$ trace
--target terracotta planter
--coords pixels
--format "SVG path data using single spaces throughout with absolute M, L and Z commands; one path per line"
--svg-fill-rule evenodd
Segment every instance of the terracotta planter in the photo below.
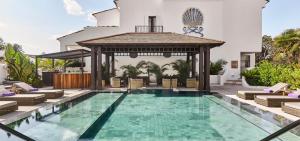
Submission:
M 144 87 L 143 86 L 143 79 L 129 79 L 128 88 L 132 89 L 136 89 Z
M 196 78 L 188 78 L 186 81 L 186 87 L 189 88 L 197 88 L 197 82 Z
M 120 84 L 121 82 L 120 78 L 111 78 L 110 83 L 111 83 L 111 87 L 114 88 L 120 88 Z
M 165 88 L 169 88 L 167 89 L 172 88 L 177 88 L 177 79 L 172 79 L 172 82 L 171 79 L 162 79 L 162 87 Z

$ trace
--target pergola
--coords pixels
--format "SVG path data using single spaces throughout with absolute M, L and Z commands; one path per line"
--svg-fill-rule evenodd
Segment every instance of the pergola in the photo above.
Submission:
M 148 56 L 169 54 L 174 55 L 186 55 L 188 59 L 192 56 L 192 74 L 195 78 L 196 70 L 196 55 L 198 55 L 199 61 L 199 77 L 198 75 L 199 85 L 197 89 L 210 91 L 210 49 L 216 47 L 223 45 L 225 42 L 221 41 L 197 37 L 168 32 L 154 33 L 127 33 L 104 37 L 83 41 L 78 42 L 78 44 L 84 47 L 87 47 L 91 49 L 91 81 L 92 89 L 102 89 L 102 67 L 100 67 L 102 64 L 102 54 L 106 54 L 107 58 L 110 56 L 112 57 L 112 63 L 114 63 L 114 55 L 126 55 L 135 56 L 135 57 L 139 55 L 144 56 Z
M 76 49 L 78 50 L 74 50 L 59 52 L 54 53 L 39 55 L 35 56 L 36 61 L 36 69 L 38 69 L 38 58 L 41 58 L 52 59 L 52 68 L 54 68 L 55 63 L 55 59 L 58 59 L 66 61 L 66 60 L 75 59 L 81 59 L 81 81 L 83 81 L 83 71 L 84 73 L 83 67 L 84 57 L 88 57 L 91 56 L 91 52 L 87 50 L 83 49 Z M 83 83 L 81 83 L 81 87 L 83 90 Z M 38 72 L 38 70 L 35 71 Z M 37 73 L 36 75 L 38 75 Z

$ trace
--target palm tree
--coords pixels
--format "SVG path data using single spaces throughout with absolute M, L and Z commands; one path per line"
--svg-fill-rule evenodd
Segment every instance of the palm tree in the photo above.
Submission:
M 128 65 L 125 65 L 121 66 L 121 69 L 124 70 L 123 75 L 123 77 L 134 78 L 135 78 L 139 75 L 143 73 L 137 66 Z
M 161 67 L 158 65 L 150 61 L 140 61 L 137 65 L 138 68 L 142 68 L 147 70 L 148 78 L 149 79 L 150 79 L 150 75 L 153 74 L 155 75 L 158 86 L 159 85 L 163 82 L 162 81 L 163 73 L 169 69 L 167 68 L 168 64 L 166 65 L 161 66 Z
M 300 29 L 290 29 L 288 30 L 287 30 L 280 35 L 274 38 L 274 43 L 276 50 L 276 58 L 279 58 L 279 60 L 286 60 L 288 64 L 289 63 L 296 63 L 300 64 Z
M 177 71 L 178 75 L 178 81 L 180 86 L 185 86 L 186 84 L 186 80 L 189 76 L 190 64 L 183 60 L 176 60 L 176 61 L 169 64 L 170 65 L 172 66 L 173 70 Z

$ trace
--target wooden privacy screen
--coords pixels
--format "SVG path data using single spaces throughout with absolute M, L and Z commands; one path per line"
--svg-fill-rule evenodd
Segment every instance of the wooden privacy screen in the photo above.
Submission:
M 90 88 L 91 86 L 91 74 L 89 73 L 84 73 L 83 75 L 79 73 L 80 74 L 63 74 L 59 73 L 61 74 L 54 74 L 54 76 L 53 85 L 54 89 L 77 89 L 82 88 L 82 84 L 83 84 L 83 88 Z

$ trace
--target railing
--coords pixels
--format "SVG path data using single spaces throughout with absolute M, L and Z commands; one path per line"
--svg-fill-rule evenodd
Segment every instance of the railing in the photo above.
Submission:
M 300 120 L 298 120 L 294 122 L 281 129 L 274 133 L 261 140 L 262 141 L 271 141 L 271 140 L 276 138 L 289 131 L 300 125 Z
M 135 26 L 135 32 L 163 32 L 163 26 Z
M 0 129 L 1 129 L 8 133 L 9 136 L 8 139 L 7 139 L 8 141 L 10 136 L 11 140 L 18 140 L 30 141 L 34 141 L 36 140 L 32 139 L 25 135 L 21 133 L 6 126 L 0 123 Z M 12 138 L 14 137 L 9 134 L 15 135 L 14 136 L 16 137 L 14 139 Z M 6 140 L 5 138 L 4 140 Z

